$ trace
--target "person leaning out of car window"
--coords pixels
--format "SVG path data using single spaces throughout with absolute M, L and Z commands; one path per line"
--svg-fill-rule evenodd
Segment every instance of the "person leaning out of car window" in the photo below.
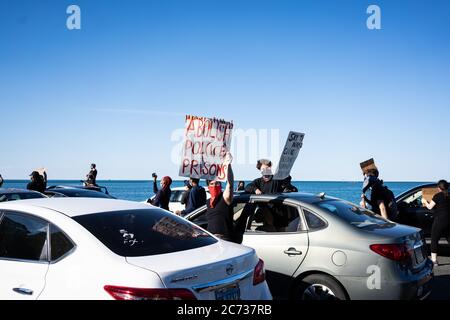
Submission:
M 157 175 L 153 173 L 153 192 L 155 193 L 155 197 L 152 199 L 148 199 L 148 201 L 147 202 L 153 205 L 169 211 L 169 204 L 171 195 L 171 191 L 170 187 L 172 183 L 172 179 L 168 176 L 163 177 L 160 182 L 161 189 L 159 190 L 158 191 L 157 180 Z
M 199 179 L 195 178 L 190 178 L 190 184 L 192 187 L 190 191 L 189 192 L 189 196 L 187 202 L 187 206 L 185 210 L 174 212 L 178 215 L 179 215 L 183 216 L 192 212 L 198 208 L 204 206 L 206 203 L 207 198 L 205 189 L 201 186 L 199 184 Z
M 229 241 L 236 241 L 236 236 L 234 231 L 233 218 L 233 195 L 234 177 L 231 165 L 231 155 L 228 153 L 223 164 L 229 165 L 227 167 L 227 182 L 225 190 L 222 190 L 222 185 L 220 181 L 216 180 L 207 180 L 208 189 L 210 193 L 211 197 L 207 203 L 207 209 L 206 213 L 208 226 L 207 225 L 207 230 L 218 238 Z
M 449 183 L 445 180 L 440 180 L 438 183 L 439 192 L 433 196 L 432 200 L 429 203 L 426 199 L 422 198 L 422 203 L 430 210 L 434 210 L 433 214 L 434 218 L 431 231 L 431 258 L 435 266 L 439 265 L 437 259 L 438 243 L 440 238 L 444 233 L 447 229 L 449 224 L 450 206 L 450 197 L 448 193 Z
M 45 186 L 44 179 L 37 171 L 33 171 L 30 175 L 31 179 L 30 177 L 31 181 L 27 184 L 27 188 L 28 190 L 37 191 L 43 193 L 45 192 Z
M 383 181 L 379 179 L 379 173 L 378 169 L 370 169 L 365 175 L 362 192 L 360 206 L 367 209 L 367 203 L 371 206 L 372 211 L 386 219 L 389 219 L 386 204 L 384 193 L 383 185 Z M 371 194 L 370 199 L 367 198 L 365 194 L 370 188 Z
M 290 184 L 290 180 L 286 179 L 281 180 L 277 179 L 274 179 L 272 169 L 272 161 L 265 159 L 260 159 L 257 163 L 256 167 L 261 173 L 262 177 L 256 179 L 245 187 L 245 192 L 248 193 L 260 195 L 261 194 L 273 194 L 285 192 L 298 191 L 295 187 Z

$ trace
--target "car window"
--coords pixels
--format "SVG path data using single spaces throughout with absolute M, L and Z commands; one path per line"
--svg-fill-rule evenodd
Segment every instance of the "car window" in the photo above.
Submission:
M 74 247 L 73 243 L 64 232 L 55 225 L 51 224 L 50 227 L 50 243 L 51 261 L 55 261 L 59 259 L 71 251 Z
M 324 221 L 316 215 L 308 210 L 304 209 L 303 210 L 304 214 L 309 230 L 313 230 L 312 231 L 320 229 L 326 226 L 326 222 Z
M 253 205 L 253 213 L 252 213 L 247 227 L 247 231 L 252 232 L 295 232 L 302 229 L 300 216 L 297 208 L 293 206 L 279 203 L 274 203 L 260 202 L 262 203 L 248 204 L 249 205 Z
M 421 189 L 413 193 L 404 199 L 406 200 L 403 201 L 407 206 L 412 207 L 422 207 L 422 191 Z
M 372 226 L 383 226 L 387 227 L 392 225 L 392 223 L 380 216 L 366 209 L 357 206 L 351 203 L 345 201 L 333 200 L 328 200 L 317 203 L 318 207 L 324 209 L 333 215 L 357 227 L 362 228 Z
M 40 198 L 44 198 L 46 197 L 41 194 L 33 192 L 20 192 L 16 193 L 8 193 L 0 195 L 0 202 L 13 201 L 17 200 L 34 199 Z
M 172 191 L 170 199 L 170 202 L 181 202 L 181 199 L 184 191 L 180 191 L 176 190 L 178 191 Z
M 73 218 L 95 236 L 107 247 L 115 253 L 121 256 L 128 256 L 130 257 L 162 254 L 188 250 L 210 245 L 218 241 L 196 225 L 191 224 L 184 219 L 160 209 L 153 208 L 149 209 L 130 210 L 100 213 L 78 216 Z
M 0 258 L 27 260 L 36 261 L 47 261 L 47 238 L 48 222 L 38 218 L 23 214 L 17 213 L 6 213 L 3 217 L 0 223 Z

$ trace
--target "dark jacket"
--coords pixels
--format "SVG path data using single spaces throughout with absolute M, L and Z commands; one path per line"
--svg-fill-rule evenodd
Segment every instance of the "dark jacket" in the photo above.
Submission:
M 45 185 L 43 179 L 38 179 L 40 180 L 35 180 L 28 183 L 27 185 L 27 189 L 30 190 L 37 191 L 43 193 L 45 192 Z
M 155 196 L 151 201 L 151 204 L 166 210 L 169 210 L 169 204 L 171 195 L 171 191 L 170 187 L 162 188 L 164 189 L 158 190 L 158 189 L 156 181 L 154 181 L 153 184 L 153 190 L 156 195 Z
M 185 215 L 206 204 L 206 202 L 207 198 L 205 189 L 202 187 L 197 185 L 192 188 L 189 192 L 189 196 L 186 209 L 181 212 L 182 215 Z
M 245 191 L 248 193 L 254 194 L 257 189 L 258 189 L 264 194 L 273 194 L 285 192 L 284 191 L 288 183 L 286 179 L 282 180 L 277 180 L 271 179 L 270 181 L 266 182 L 261 178 L 257 178 L 259 179 L 256 179 L 245 187 Z

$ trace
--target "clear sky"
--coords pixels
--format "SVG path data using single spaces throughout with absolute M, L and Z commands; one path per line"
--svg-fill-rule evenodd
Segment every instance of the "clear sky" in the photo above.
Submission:
M 359 162 L 374 157 L 386 181 L 431 181 L 450 177 L 450 105 L 450 1 L 312 0 L 238 0 L 128 0 L 0 0 L 0 119 L 1 123 L 0 174 L 7 179 L 25 179 L 33 168 L 46 166 L 50 179 L 83 179 L 92 161 L 98 165 L 100 179 L 150 179 L 152 171 L 178 179 L 178 164 L 172 161 L 171 155 L 176 144 L 171 138 L 174 131 L 184 126 L 184 114 L 215 116 L 234 121 L 235 128 L 255 131 L 278 129 L 280 148 L 289 130 L 305 132 L 304 144 L 292 173 L 295 180 L 361 180 Z M 366 7 L 376 3 L 381 9 L 382 30 L 368 30 Z M 81 7 L 81 30 L 68 30 L 66 9 L 71 3 Z M 234 165 L 237 178 L 248 179 L 258 176 L 253 161 Z M 257 144 L 271 144 L 269 138 Z

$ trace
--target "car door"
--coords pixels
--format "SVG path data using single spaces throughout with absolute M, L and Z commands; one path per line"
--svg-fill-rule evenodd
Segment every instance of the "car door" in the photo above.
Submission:
M 429 235 L 431 232 L 431 228 L 433 220 L 433 210 L 428 209 L 422 205 L 422 189 L 417 189 L 406 195 L 400 200 L 398 204 L 399 214 L 398 222 L 404 224 L 412 226 L 419 228 L 423 230 L 424 234 Z
M 250 217 L 242 244 L 254 248 L 260 258 L 264 261 L 266 270 L 276 274 L 291 277 L 304 260 L 308 251 L 309 241 L 307 232 L 298 206 L 283 202 L 278 202 L 263 200 L 253 200 L 255 207 L 255 213 Z M 289 216 L 287 220 L 283 220 L 278 225 L 274 222 L 273 224 L 275 228 L 264 226 L 268 219 L 264 216 L 269 216 L 277 211 L 283 212 Z M 265 209 L 263 209 L 263 217 L 258 217 L 260 208 L 269 208 L 270 213 Z M 279 218 L 274 218 L 275 221 Z
M 45 277 L 49 266 L 48 259 L 48 223 L 42 219 L 26 214 L 15 212 L 3 211 L 0 215 L 0 299 L 29 300 L 33 300 L 37 299 L 43 290 L 45 285 Z

